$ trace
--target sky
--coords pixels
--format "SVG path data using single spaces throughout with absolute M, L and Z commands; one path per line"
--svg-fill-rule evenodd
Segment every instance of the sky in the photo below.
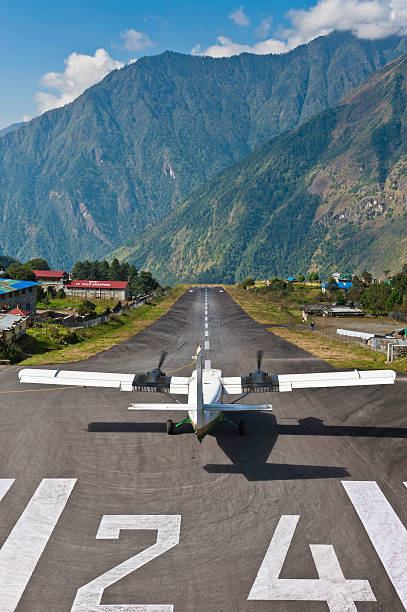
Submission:
M 68 3 L 48 0 L 0 0 L 0 81 L 3 85 L 0 100 L 0 129 L 15 122 L 26 121 L 50 109 L 71 102 L 88 87 L 99 81 L 111 71 L 146 55 L 158 54 L 166 50 L 218 57 L 235 55 L 244 51 L 256 53 L 282 53 L 335 29 L 352 31 L 360 38 L 377 39 L 392 34 L 407 34 L 407 0 L 251 0 L 244 3 L 226 0 L 199 2 L 152 0 L 142 2 L 138 0 L 72 0 Z

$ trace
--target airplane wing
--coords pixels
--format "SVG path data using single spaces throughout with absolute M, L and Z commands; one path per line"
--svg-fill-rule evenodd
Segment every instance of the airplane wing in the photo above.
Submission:
M 364 371 L 354 370 L 345 372 L 332 372 L 276 375 L 270 376 L 265 373 L 260 372 L 244 377 L 225 377 L 221 378 L 223 389 L 226 394 L 235 394 L 261 392 L 284 392 L 291 391 L 295 389 L 340 387 L 345 386 L 356 386 L 392 384 L 395 382 L 396 372 L 392 370 L 368 370 Z
M 278 390 L 281 392 L 291 391 L 295 389 L 314 388 L 375 385 L 394 384 L 396 376 L 396 372 L 392 370 L 370 370 L 362 371 L 355 370 L 348 372 L 337 372 L 302 374 L 279 375 L 276 377 L 278 382 Z
M 131 374 L 58 370 L 25 368 L 18 371 L 18 376 L 21 383 L 34 383 L 46 385 L 62 385 L 88 387 L 97 387 L 114 388 L 123 391 L 169 391 L 175 394 L 188 394 L 188 390 L 189 378 L 185 377 L 157 376 L 152 377 L 144 374 Z

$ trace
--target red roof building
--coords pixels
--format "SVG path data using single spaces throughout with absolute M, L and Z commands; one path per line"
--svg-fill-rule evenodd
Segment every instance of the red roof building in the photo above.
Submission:
M 74 297 L 99 298 L 127 300 L 129 296 L 129 285 L 128 281 L 81 280 L 74 279 L 65 283 L 64 289 L 67 295 Z
M 24 310 L 19 307 L 17 307 L 15 308 L 7 313 L 7 314 L 24 316 L 25 317 L 31 314 L 29 312 Z
M 54 285 L 56 284 L 61 285 L 65 282 L 69 280 L 69 275 L 66 271 L 46 270 L 33 270 L 37 282 L 48 285 Z

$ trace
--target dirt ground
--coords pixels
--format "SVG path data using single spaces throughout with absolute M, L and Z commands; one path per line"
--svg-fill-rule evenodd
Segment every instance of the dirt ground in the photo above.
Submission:
M 367 317 L 323 317 L 319 316 L 314 318 L 315 326 L 319 328 L 338 328 L 377 334 L 384 334 L 389 333 L 396 329 L 400 328 L 407 324 L 407 323 L 400 323 L 390 319 L 366 316 Z

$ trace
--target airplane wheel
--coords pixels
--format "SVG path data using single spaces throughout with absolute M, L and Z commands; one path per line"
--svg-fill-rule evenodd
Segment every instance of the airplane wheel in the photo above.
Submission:
M 174 432 L 174 422 L 170 419 L 168 420 L 167 421 L 167 434 L 170 435 Z
M 238 431 L 239 435 L 244 435 L 245 433 L 245 421 L 241 420 L 238 425 Z

